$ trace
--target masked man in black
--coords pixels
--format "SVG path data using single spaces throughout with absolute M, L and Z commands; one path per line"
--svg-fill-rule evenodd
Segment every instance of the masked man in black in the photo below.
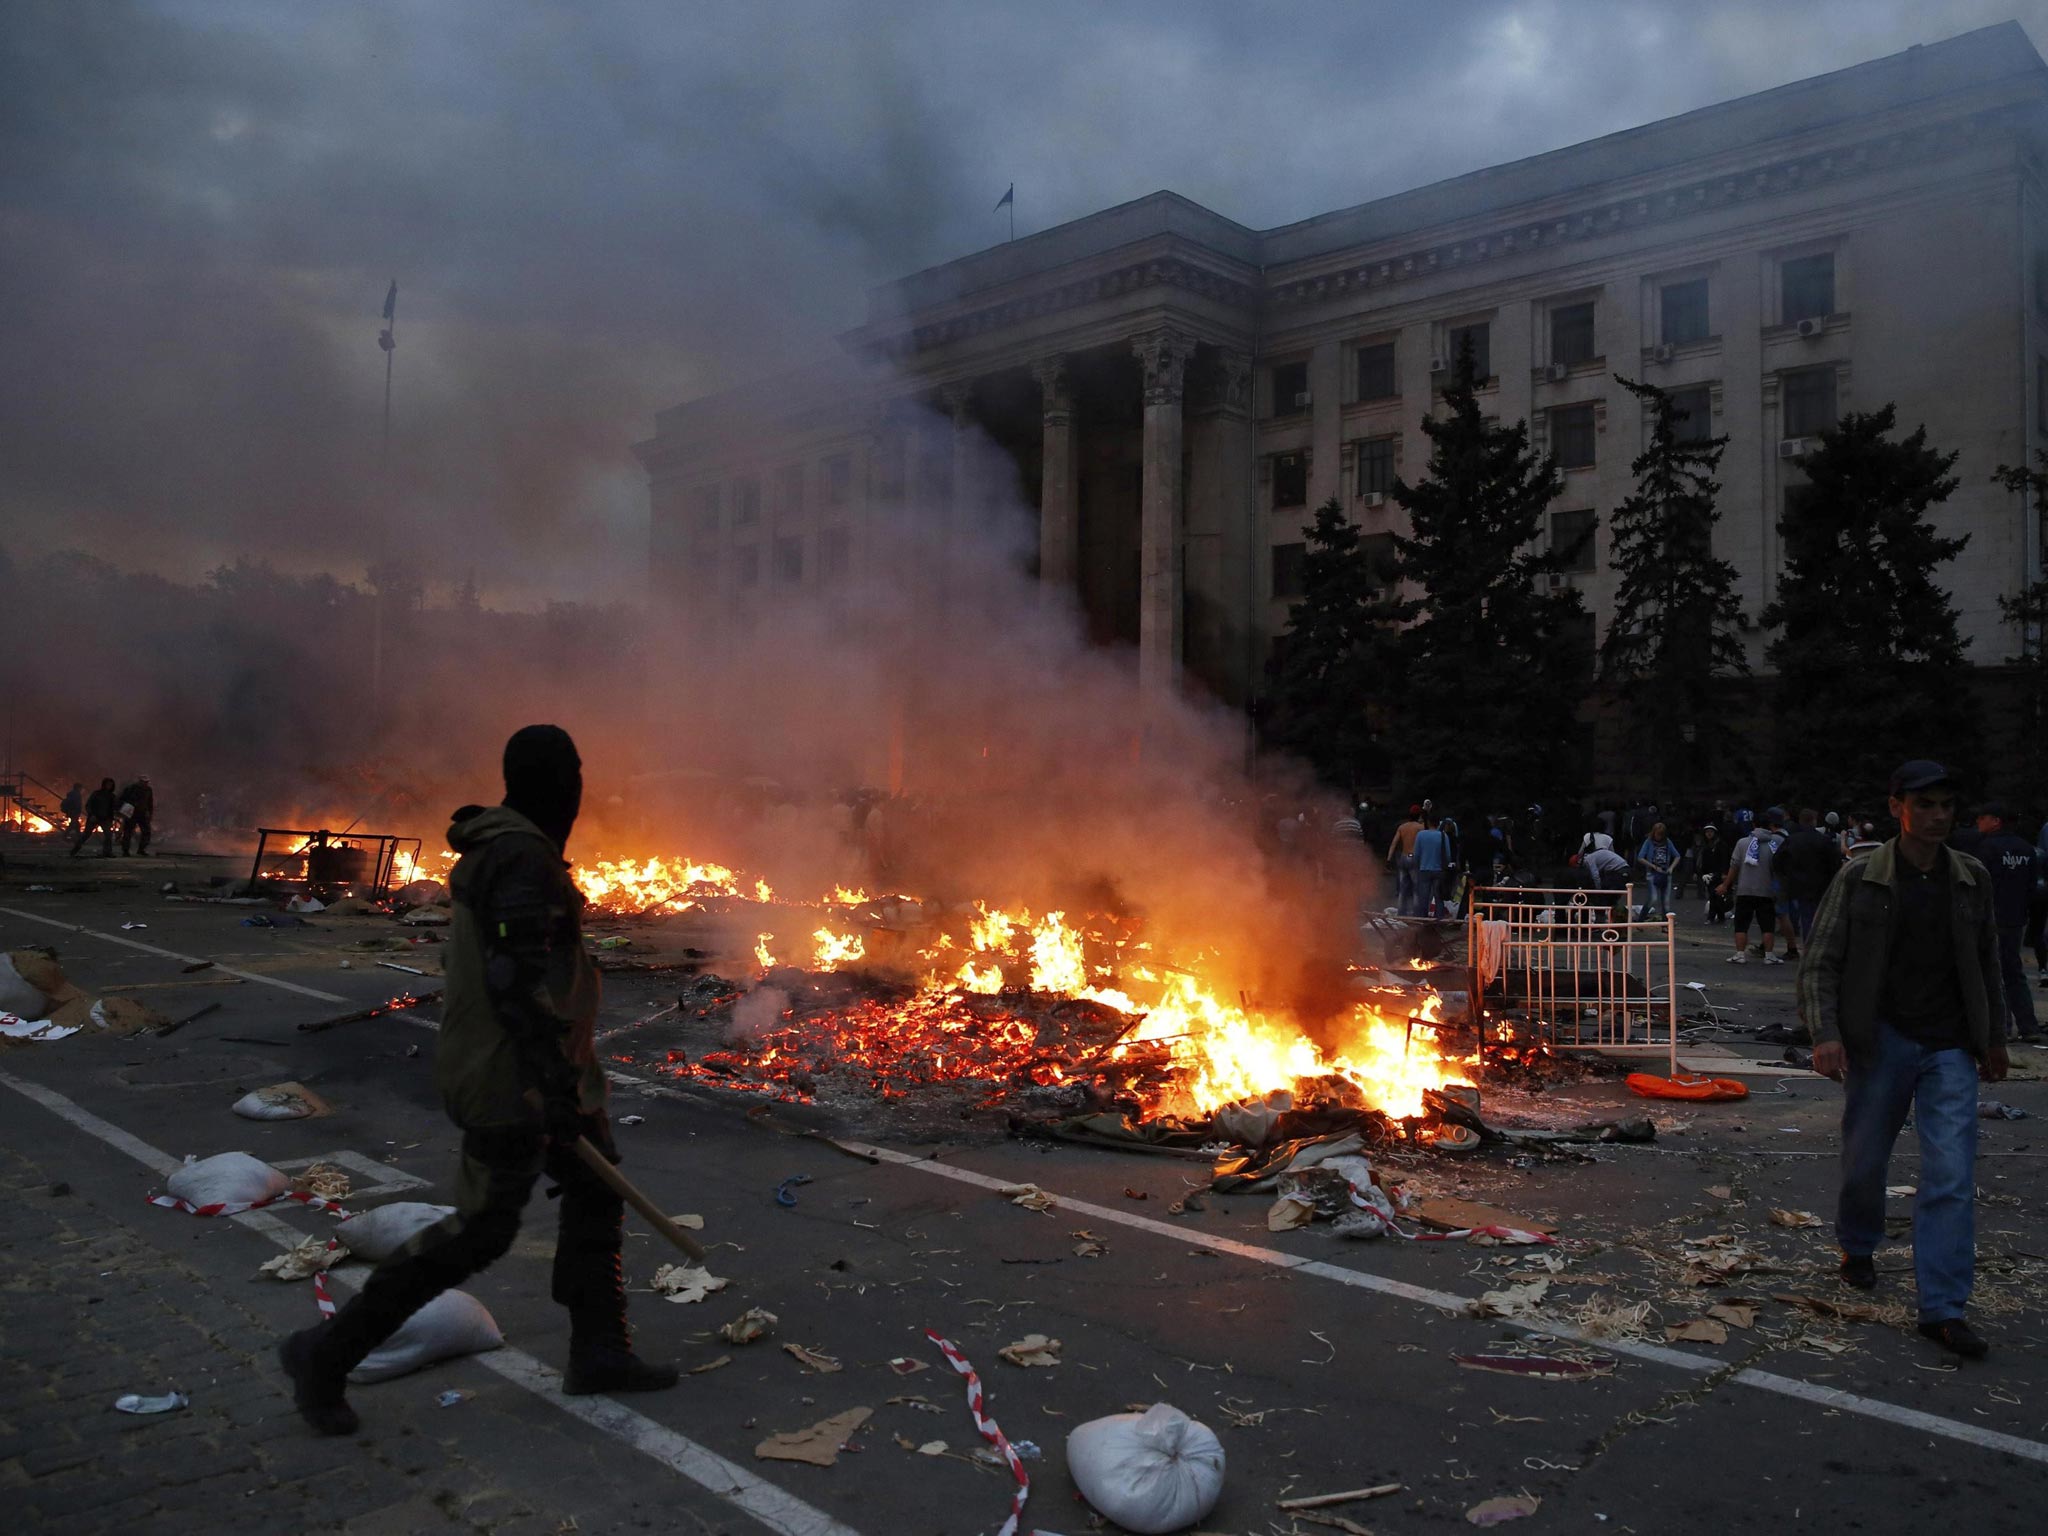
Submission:
M 465 806 L 455 813 L 448 842 L 461 856 L 450 878 L 454 909 L 445 966 L 444 1018 L 437 1047 L 436 1080 L 448 1112 L 463 1133 L 456 1212 L 415 1236 L 371 1274 L 360 1293 L 331 1320 L 287 1337 L 279 1352 L 303 1418 L 322 1434 L 352 1434 L 359 1422 L 343 1395 L 348 1372 L 427 1302 L 507 1253 L 535 1182 L 544 1171 L 563 1191 L 551 1293 L 570 1313 L 571 1337 L 563 1390 L 570 1395 L 664 1389 L 677 1384 L 678 1371 L 639 1360 L 631 1350 L 621 1259 L 623 1204 L 572 1152 L 582 1135 L 617 1163 L 606 1112 L 606 1083 L 592 1045 L 600 982 L 582 944 L 580 896 L 562 854 L 581 803 L 581 763 L 570 737 L 557 727 L 537 724 L 518 731 L 504 749 L 505 800 L 499 807 Z

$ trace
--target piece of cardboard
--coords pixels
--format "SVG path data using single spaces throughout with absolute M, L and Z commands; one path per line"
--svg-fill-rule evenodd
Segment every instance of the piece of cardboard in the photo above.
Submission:
M 834 1466 L 841 1448 L 871 1417 L 872 1409 L 859 1407 L 834 1415 L 802 1430 L 777 1433 L 756 1445 L 754 1453 L 758 1459 L 796 1461 L 822 1467 Z
M 1527 1217 L 1476 1202 L 1440 1196 L 1418 1202 L 1408 1213 L 1423 1224 L 1437 1230 L 1455 1231 L 1478 1227 L 1497 1226 L 1552 1235 L 1558 1230 L 1555 1225 L 1535 1221 Z

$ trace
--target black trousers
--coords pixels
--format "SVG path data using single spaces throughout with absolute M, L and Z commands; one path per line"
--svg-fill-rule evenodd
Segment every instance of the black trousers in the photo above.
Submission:
M 79 833 L 70 852 L 75 856 L 97 830 L 103 837 L 102 850 L 103 856 L 112 856 L 114 836 L 114 818 L 96 819 L 88 818 Z
M 485 1269 L 510 1249 L 535 1182 L 545 1173 L 560 1189 L 560 1215 L 551 1294 L 572 1316 L 572 1346 L 625 1343 L 625 1295 L 621 1261 L 624 1202 L 564 1145 L 555 1143 L 536 1129 L 469 1130 L 464 1134 L 455 1213 L 419 1233 L 373 1271 L 361 1290 L 337 1315 L 315 1348 L 321 1369 L 340 1375 L 353 1368 L 427 1302 Z M 582 1132 L 615 1164 L 618 1160 L 606 1116 L 586 1116 Z
M 139 817 L 134 819 L 124 820 L 121 827 L 120 842 L 124 854 L 129 852 L 132 843 L 139 832 L 140 840 L 139 852 L 146 855 L 149 851 L 152 823 L 151 818 Z

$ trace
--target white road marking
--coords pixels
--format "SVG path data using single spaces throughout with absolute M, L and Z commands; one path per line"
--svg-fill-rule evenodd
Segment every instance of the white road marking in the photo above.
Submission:
M 560 1392 L 561 1374 L 525 1352 L 507 1346 L 472 1359 L 477 1363 L 604 1434 L 666 1466 L 741 1511 L 778 1536 L 862 1536 L 857 1531 L 696 1442 L 607 1397 L 567 1397 Z M 155 1148 L 47 1087 L 0 1072 L 0 1084 L 20 1093 L 78 1129 L 111 1146 L 160 1175 L 179 1168 L 182 1160 Z M 227 1218 L 269 1238 L 281 1248 L 291 1249 L 304 1240 L 305 1234 L 265 1210 L 254 1210 Z M 329 1272 L 331 1289 L 346 1289 Z
M 1 913 L 189 964 L 195 964 L 208 957 L 187 955 L 88 927 L 13 908 L 0 907 Z M 284 980 L 238 969 L 215 962 L 212 968 L 226 975 L 292 992 L 326 1002 L 347 1003 L 349 998 Z

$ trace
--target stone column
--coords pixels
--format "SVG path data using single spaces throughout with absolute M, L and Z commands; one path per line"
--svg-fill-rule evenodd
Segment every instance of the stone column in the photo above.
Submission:
M 1039 575 L 1044 584 L 1072 589 L 1077 581 L 1079 557 L 1078 468 L 1075 456 L 1073 408 L 1067 359 L 1062 355 L 1037 362 L 1032 369 L 1042 391 L 1043 436 Z
M 971 406 L 973 380 L 949 383 L 940 389 L 940 401 L 952 423 L 951 480 L 950 505 L 942 510 L 943 523 L 949 533 L 974 526 L 978 521 L 973 511 L 974 477 L 971 457 L 974 420 Z
M 1255 590 L 1257 533 L 1261 532 L 1252 489 L 1251 365 L 1248 353 L 1224 349 L 1189 382 L 1187 414 L 1189 480 L 1186 490 L 1183 647 L 1186 673 L 1228 704 L 1244 705 L 1250 692 L 1252 638 L 1261 613 L 1260 594 Z
M 1143 399 L 1140 609 L 1140 685 L 1146 695 L 1170 691 L 1177 685 L 1182 654 L 1182 462 L 1184 438 L 1183 410 L 1186 368 L 1194 347 L 1192 338 L 1169 327 L 1135 337 L 1132 344 L 1141 366 Z

